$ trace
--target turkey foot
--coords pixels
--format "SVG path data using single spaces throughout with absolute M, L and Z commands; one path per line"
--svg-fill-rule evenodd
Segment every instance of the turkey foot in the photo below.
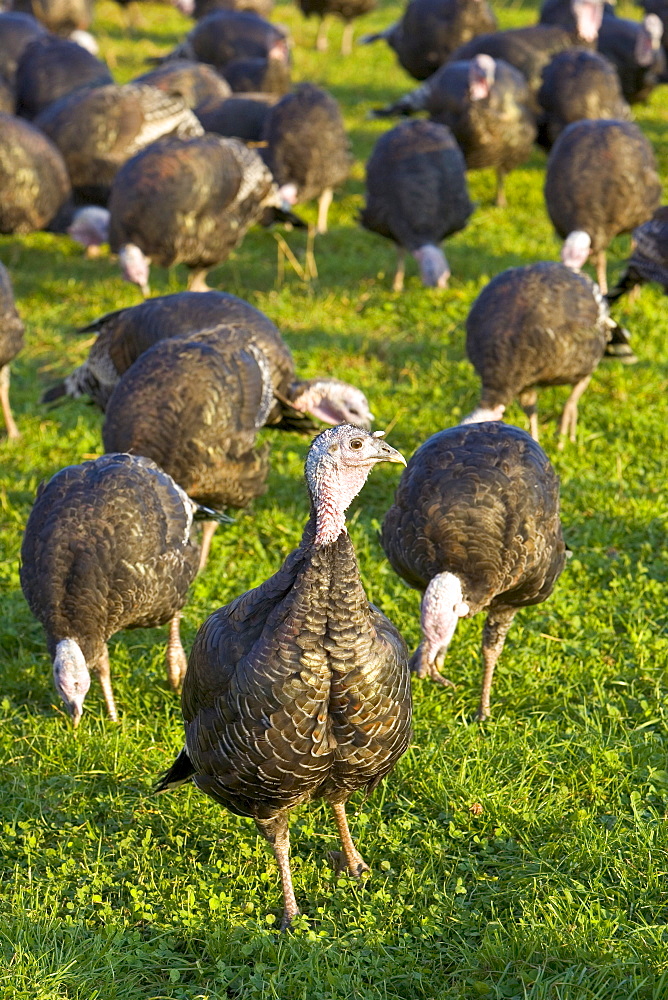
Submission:
M 328 858 L 336 875 L 346 872 L 354 878 L 360 878 L 362 874 L 371 870 L 364 860 L 358 855 L 359 861 L 351 868 L 347 861 L 343 851 L 328 851 Z
M 345 802 L 331 803 L 343 850 L 341 852 L 335 851 L 330 853 L 334 869 L 337 874 L 345 870 L 355 878 L 359 878 L 363 872 L 370 870 L 354 844 L 349 829 L 345 809 Z
M 456 684 L 447 678 L 439 671 L 443 664 L 445 656 L 445 651 L 437 655 L 433 662 L 429 662 L 428 658 L 422 650 L 422 643 L 409 662 L 409 668 L 411 672 L 415 673 L 418 678 L 423 679 L 427 677 L 439 684 L 443 686 L 455 688 Z

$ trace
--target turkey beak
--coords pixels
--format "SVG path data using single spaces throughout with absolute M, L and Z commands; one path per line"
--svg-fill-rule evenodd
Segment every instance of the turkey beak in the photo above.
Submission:
M 384 430 L 372 434 L 376 444 L 377 454 L 377 461 L 386 461 L 401 464 L 405 467 L 407 464 L 403 455 L 397 450 L 388 445 L 382 438 L 384 434 Z

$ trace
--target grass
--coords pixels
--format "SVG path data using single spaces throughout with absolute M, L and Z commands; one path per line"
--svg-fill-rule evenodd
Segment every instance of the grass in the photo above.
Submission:
M 481 727 L 471 722 L 479 687 L 480 620 L 460 624 L 445 669 L 458 683 L 454 691 L 415 681 L 415 741 L 391 777 L 369 801 L 355 800 L 350 824 L 373 874 L 361 887 L 332 873 L 326 854 L 335 844 L 334 824 L 322 804 L 307 806 L 293 817 L 293 862 L 297 895 L 305 913 L 290 936 L 276 932 L 282 904 L 275 864 L 250 822 L 234 817 L 192 789 L 154 799 L 150 786 L 182 744 L 181 711 L 163 676 L 164 635 L 158 630 L 123 633 L 111 642 L 112 673 L 122 722 L 108 723 L 99 689 L 93 685 L 80 729 L 74 734 L 54 693 L 42 632 L 22 598 L 17 574 L 21 535 L 38 482 L 63 466 L 101 452 L 100 414 L 72 401 L 48 412 L 37 404 L 42 389 L 83 359 L 89 344 L 73 331 L 105 311 L 139 301 L 110 258 L 87 262 L 67 239 L 38 234 L 0 240 L 27 329 L 27 347 L 13 365 L 12 394 L 22 441 L 0 440 L 0 625 L 2 794 L 0 798 L 0 996 L 20 1000 L 470 1000 L 477 997 L 548 1000 L 662 1000 L 668 995 L 667 744 L 666 487 L 668 428 L 665 298 L 651 286 L 614 313 L 632 331 L 639 364 L 602 363 L 581 403 L 578 443 L 556 452 L 555 422 L 567 390 L 544 390 L 539 400 L 542 440 L 562 479 L 563 517 L 572 557 L 550 601 L 517 616 L 492 690 L 493 720 Z M 306 285 L 288 268 L 279 284 L 273 235 L 253 230 L 230 260 L 210 275 L 214 285 L 250 299 L 280 325 L 304 377 L 326 372 L 361 385 L 391 443 L 409 454 L 431 433 L 458 420 L 475 402 L 479 388 L 463 349 L 463 322 L 474 298 L 490 277 L 506 267 L 555 258 L 559 249 L 542 202 L 543 153 L 508 178 L 508 209 L 491 207 L 495 179 L 487 170 L 469 176 L 478 207 L 467 229 L 447 243 L 453 277 L 446 293 L 424 290 L 411 269 L 403 296 L 390 291 L 394 250 L 354 224 L 363 192 L 363 163 L 387 123 L 367 119 L 368 110 L 412 86 L 383 44 L 359 50 L 348 61 L 338 56 L 339 26 L 326 58 L 311 49 L 316 27 L 284 4 L 275 15 L 293 32 L 295 76 L 326 85 L 342 103 L 357 159 L 350 180 L 333 205 L 331 232 L 317 241 L 318 280 Z M 215 538 L 207 572 L 194 584 L 182 627 L 187 645 L 208 613 L 272 573 L 299 538 L 308 507 L 300 479 L 307 443 L 297 436 L 274 435 L 269 492 Z M 397 483 L 397 469 L 375 470 L 349 519 L 368 592 L 415 646 L 419 633 L 419 597 L 396 577 L 383 557 L 375 535 Z M 168 7 L 141 6 L 144 27 L 127 31 L 119 8 L 102 0 L 95 24 L 103 52 L 123 82 L 180 38 L 188 24 Z M 668 179 L 667 95 L 664 89 L 636 111 Z M 184 288 L 185 273 L 154 270 L 154 295 Z M 536 10 L 513 2 L 499 11 L 503 26 L 529 23 Z M 390 3 L 366 19 L 359 32 L 389 24 L 399 5 Z M 613 278 L 629 247 L 625 237 L 610 249 Z M 298 257 L 306 250 L 303 236 L 285 235 Z M 514 407 L 508 417 L 524 426 L 523 414 Z

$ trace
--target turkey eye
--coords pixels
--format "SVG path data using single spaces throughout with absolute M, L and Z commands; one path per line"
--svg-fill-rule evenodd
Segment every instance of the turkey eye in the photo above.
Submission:
M 355 450 L 359 450 L 362 446 L 363 443 L 361 439 L 352 439 L 350 442 L 351 449 Z

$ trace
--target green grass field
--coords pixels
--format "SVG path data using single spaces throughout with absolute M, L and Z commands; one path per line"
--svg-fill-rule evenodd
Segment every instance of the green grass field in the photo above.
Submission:
M 350 804 L 351 830 L 373 871 L 362 886 L 332 873 L 326 854 L 337 845 L 331 815 L 322 803 L 305 807 L 293 817 L 293 873 L 303 916 L 288 935 L 277 932 L 282 900 L 275 863 L 252 823 L 225 812 L 193 788 L 154 798 L 151 784 L 183 744 L 179 703 L 164 680 L 164 630 L 126 632 L 109 644 L 120 724 L 108 722 L 98 685 L 93 685 L 80 729 L 74 734 L 53 688 L 43 634 L 23 600 L 17 575 L 21 535 L 37 485 L 61 467 L 101 453 L 101 415 L 72 400 L 48 412 L 37 404 L 44 387 L 82 361 L 90 343 L 74 329 L 108 310 L 140 301 L 109 256 L 89 262 L 68 239 L 39 234 L 25 238 L 0 237 L 0 257 L 11 270 L 28 344 L 13 366 L 12 398 L 22 440 L 0 439 L 1 718 L 2 792 L 0 799 L 0 995 L 13 1000 L 464 1000 L 478 997 L 541 1000 L 664 1000 L 668 995 L 667 535 L 668 385 L 666 302 L 659 289 L 646 286 L 633 304 L 624 300 L 614 315 L 631 330 L 639 364 L 602 363 L 581 403 L 578 443 L 556 451 L 556 423 L 567 389 L 543 390 L 539 400 L 542 442 L 560 474 L 565 535 L 573 554 L 549 602 L 517 615 L 492 691 L 493 717 L 483 728 L 472 721 L 479 690 L 481 617 L 459 625 L 445 665 L 455 691 L 415 680 L 414 744 L 380 791 Z M 474 407 L 479 387 L 464 352 L 464 320 L 474 298 L 492 276 L 510 266 L 557 258 L 559 246 L 543 208 L 543 153 L 508 177 L 508 209 L 493 208 L 494 177 L 488 170 L 470 175 L 471 194 L 479 205 L 468 227 L 445 246 L 453 276 L 447 292 L 424 290 L 410 264 L 405 293 L 392 293 L 393 248 L 355 225 L 363 190 L 363 163 L 388 123 L 367 120 L 368 110 L 413 85 L 382 43 L 340 58 L 338 24 L 327 57 L 312 51 L 316 25 L 283 4 L 274 16 L 294 34 L 294 76 L 327 86 L 343 105 L 357 161 L 331 212 L 331 231 L 317 243 L 318 279 L 307 285 L 288 265 L 279 280 L 277 244 L 271 232 L 252 231 L 234 256 L 210 275 L 211 285 L 247 298 L 278 323 L 304 377 L 327 372 L 363 387 L 390 442 L 409 456 L 424 439 Z M 270 575 L 299 539 L 308 505 L 301 479 L 307 440 L 274 433 L 269 490 L 232 525 L 218 530 L 208 568 L 196 582 L 182 622 L 186 647 L 209 612 Z M 400 473 L 393 466 L 375 471 L 348 518 L 367 591 L 414 647 L 419 637 L 419 596 L 393 575 L 376 537 Z M 128 32 L 116 4 L 102 0 L 94 27 L 119 82 L 140 73 L 145 58 L 166 51 L 184 34 L 188 22 L 166 7 L 141 6 L 142 26 Z M 636 110 L 668 178 L 668 90 Z M 154 295 L 184 289 L 184 269 L 152 273 Z M 530 22 L 536 10 L 513 3 L 499 12 L 503 27 Z M 357 34 L 388 24 L 400 8 L 394 3 L 363 19 Z M 611 247 L 609 272 L 614 280 L 629 245 L 627 236 Z M 302 261 L 306 239 L 293 231 L 285 238 Z M 525 427 L 523 413 L 513 406 L 507 418 Z

